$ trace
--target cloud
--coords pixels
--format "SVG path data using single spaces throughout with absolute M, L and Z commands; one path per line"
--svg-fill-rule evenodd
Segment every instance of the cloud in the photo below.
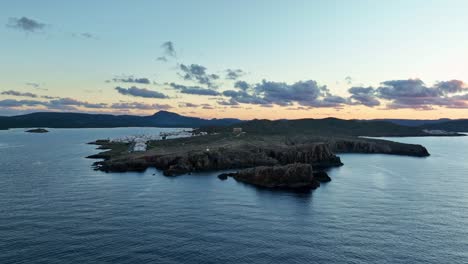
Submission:
M 38 22 L 38 21 L 22 16 L 24 17 L 18 18 L 10 18 L 7 27 L 13 28 L 19 30 L 27 32 L 36 32 L 41 30 L 45 28 L 46 24 Z
M 250 87 L 250 86 L 247 82 L 243 81 L 236 81 L 234 85 L 234 87 L 240 89 L 244 91 L 248 90 Z
M 4 100 L 0 100 L 0 107 L 13 107 L 32 106 L 37 106 L 46 104 L 46 102 L 39 101 L 35 100 L 18 100 L 10 99 L 6 99 Z
M 180 104 L 179 102 L 179 107 L 194 108 L 196 108 L 200 106 L 201 105 L 191 103 L 189 102 L 181 102 Z
M 226 97 L 231 98 L 227 101 L 218 101 L 218 104 L 225 105 L 235 105 L 240 103 L 245 104 L 253 104 L 271 108 L 273 105 L 286 106 L 292 106 L 296 104 L 313 107 L 339 107 L 347 103 L 347 99 L 336 95 L 332 95 L 326 86 L 319 86 L 316 81 L 311 80 L 305 81 L 299 81 L 292 84 L 288 84 L 283 82 L 263 81 L 254 85 L 250 85 L 243 81 L 236 82 L 235 87 L 241 90 L 225 90 L 222 94 Z
M 351 95 L 349 99 L 351 104 L 356 105 L 361 104 L 370 107 L 381 105 L 383 100 L 387 102 L 386 107 L 389 109 L 396 109 L 407 108 L 423 110 L 429 110 L 437 106 L 449 108 L 468 108 L 468 94 L 461 94 L 468 90 L 462 81 L 456 80 L 444 81 L 438 82 L 431 86 L 427 86 L 421 79 L 408 79 L 406 80 L 391 80 L 382 82 L 380 86 L 376 88 L 370 87 L 353 87 L 348 90 Z
M 229 80 L 235 80 L 245 75 L 245 72 L 240 69 L 227 69 L 226 72 L 226 76 L 225 78 Z
M 170 41 L 166 41 L 160 46 L 163 48 L 165 56 L 166 55 L 172 57 L 176 57 L 176 52 L 174 47 L 174 43 Z
M 207 110 L 211 110 L 215 109 L 212 105 L 208 104 L 201 104 L 202 108 L 203 109 Z
M 167 110 L 173 107 L 167 104 L 150 104 L 135 102 L 123 102 L 110 104 L 102 103 L 92 103 L 71 98 L 59 98 L 57 99 L 48 101 L 30 100 L 18 100 L 10 99 L 0 100 L 0 109 L 10 111 L 10 110 L 19 111 L 25 111 L 17 108 L 23 107 L 27 107 L 29 111 L 32 110 L 38 110 L 45 111 L 43 110 L 80 111 L 77 107 L 80 107 L 88 109 L 98 109 L 97 114 L 103 110 L 113 109 L 116 110 L 130 110 L 134 109 L 143 110 Z
M 1 95 L 7 95 L 14 96 L 27 97 L 36 98 L 39 97 L 35 94 L 28 92 L 21 92 L 12 90 L 8 90 L 1 93 Z
M 346 79 L 345 80 L 348 85 L 351 85 L 353 81 L 352 77 L 348 76 L 344 78 Z
M 99 109 L 106 108 L 108 104 L 100 103 L 89 103 L 84 101 L 80 101 L 75 99 L 69 98 L 61 98 L 59 99 L 51 100 L 47 105 L 48 107 L 53 108 L 60 108 L 64 106 L 79 106 L 87 108 L 92 108 Z
M 125 88 L 117 86 L 115 89 L 116 90 L 121 94 L 126 95 L 137 97 L 152 98 L 158 98 L 162 99 L 169 98 L 168 96 L 162 93 L 156 91 L 152 91 L 144 88 L 140 88 L 133 86 L 129 88 Z
M 212 82 L 219 79 L 219 76 L 215 74 L 208 74 L 205 67 L 201 65 L 197 64 L 186 65 L 184 64 L 180 64 L 180 69 L 182 72 L 181 76 L 186 80 L 192 80 L 197 82 L 200 84 L 205 85 L 211 88 L 215 88 L 217 86 Z
M 156 59 L 158 61 L 167 62 L 168 60 L 165 56 L 161 56 Z
M 94 34 L 87 32 L 83 32 L 79 33 L 72 33 L 72 36 L 75 37 L 79 37 L 89 39 L 97 39 L 97 38 Z
M 76 106 L 88 108 L 100 109 L 108 107 L 103 103 L 90 103 L 70 98 L 61 98 L 49 101 L 27 100 L 17 100 L 9 99 L 0 101 L 0 107 L 6 107 L 10 108 L 27 106 L 31 107 L 32 106 L 36 107 L 37 106 L 42 106 L 51 109 L 72 110 L 76 110 Z
M 188 94 L 198 95 L 209 96 L 217 96 L 221 94 L 215 90 L 208 88 L 204 88 L 197 86 L 187 86 L 179 84 L 173 83 L 168 84 L 173 88 L 180 91 L 181 93 Z
M 115 82 L 132 83 L 145 84 L 149 84 L 152 82 L 147 78 L 140 78 L 129 77 L 125 78 L 113 78 L 112 80 Z
M 221 100 L 217 102 L 219 105 L 228 106 L 235 106 L 240 104 L 234 99 L 232 98 L 226 101 L 227 100 Z
M 172 106 L 165 104 L 148 104 L 136 102 L 123 102 L 119 103 L 115 103 L 110 105 L 109 108 L 116 109 L 125 109 L 129 110 L 133 109 L 144 110 L 167 110 L 171 108 L 172 108 Z
M 28 86 L 30 86 L 37 89 L 41 86 L 40 85 L 39 83 L 27 82 L 29 83 L 24 83 Z
M 347 91 L 351 94 L 350 99 L 350 104 L 357 105 L 364 105 L 370 107 L 378 106 L 381 104 L 379 100 L 375 98 L 376 91 L 374 88 L 370 87 L 352 87 Z
M 464 107 L 468 107 L 464 99 L 457 94 L 466 90 L 465 84 L 461 81 L 457 80 L 438 82 L 432 86 L 427 86 L 421 79 L 409 79 L 407 80 L 394 80 L 382 82 L 382 86 L 376 89 L 376 97 L 389 101 L 388 108 L 393 109 L 402 108 L 425 109 L 431 109 L 435 106 L 452 107 L 460 108 Z

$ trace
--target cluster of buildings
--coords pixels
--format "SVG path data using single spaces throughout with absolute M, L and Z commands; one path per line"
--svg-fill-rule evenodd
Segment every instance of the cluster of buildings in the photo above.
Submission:
M 455 135 L 459 133 L 456 132 L 451 132 L 443 130 L 432 130 L 424 129 L 423 132 L 434 135 Z
M 162 132 L 158 135 L 151 134 L 147 135 L 143 134 L 141 135 L 137 135 L 127 136 L 119 138 L 109 139 L 110 142 L 123 143 L 128 144 L 132 144 L 130 151 L 133 152 L 143 152 L 147 150 L 147 144 L 149 141 L 162 140 L 173 138 L 188 137 L 192 136 L 192 131 L 176 131 L 174 132 Z

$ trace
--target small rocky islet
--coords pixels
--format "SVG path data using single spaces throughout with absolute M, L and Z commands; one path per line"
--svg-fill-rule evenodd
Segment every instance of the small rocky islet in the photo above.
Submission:
M 401 155 L 420 157 L 430 156 L 428 152 L 422 145 L 398 143 L 393 141 L 347 136 L 322 136 L 298 133 L 292 134 L 271 134 L 247 133 L 231 132 L 214 133 L 184 138 L 148 141 L 146 151 L 134 152 L 131 144 L 106 140 L 99 140 L 91 143 L 106 151 L 88 157 L 102 160 L 94 163 L 95 169 L 108 172 L 144 171 L 149 167 L 154 167 L 162 171 L 165 176 L 176 176 L 194 172 L 235 170 L 235 172 L 219 175 L 220 179 L 224 180 L 231 177 L 238 181 L 264 188 L 276 188 L 298 190 L 317 188 L 321 182 L 327 182 L 331 180 L 325 171 L 328 168 L 344 165 L 335 153 L 367 153 Z
M 25 132 L 30 133 L 46 133 L 50 132 L 46 129 L 42 128 L 36 128 L 34 129 L 30 129 L 25 131 Z

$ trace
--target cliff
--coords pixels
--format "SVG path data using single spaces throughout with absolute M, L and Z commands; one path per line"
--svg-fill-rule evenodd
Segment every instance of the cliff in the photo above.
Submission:
M 313 144 L 306 144 L 298 146 L 281 146 L 261 147 L 253 145 L 241 145 L 229 148 L 223 147 L 213 148 L 202 150 L 195 150 L 166 154 L 147 154 L 132 156 L 127 156 L 123 158 L 112 158 L 105 161 L 96 163 L 98 169 L 105 171 L 141 171 L 151 166 L 163 171 L 166 176 L 174 176 L 184 174 L 191 172 L 212 171 L 247 168 L 259 166 L 285 165 L 292 163 L 305 163 L 322 167 L 337 166 L 342 165 L 340 158 L 333 154 L 327 145 L 322 143 L 317 143 Z M 107 156 L 99 156 L 102 158 Z
M 261 166 L 242 170 L 232 175 L 232 177 L 238 181 L 261 187 L 270 188 L 293 189 L 315 189 L 320 185 L 319 181 L 314 176 L 312 166 L 308 164 L 295 163 L 282 166 Z
M 112 143 L 105 141 L 93 142 L 99 145 L 101 149 L 109 149 L 108 151 L 89 157 L 105 159 L 95 163 L 96 169 L 108 172 L 142 171 L 149 167 L 155 167 L 163 171 L 166 176 L 173 176 L 193 172 L 249 168 L 260 166 L 272 166 L 298 163 L 309 164 L 318 169 L 343 165 L 335 153 L 376 153 L 415 156 L 422 157 L 430 155 L 423 146 L 410 144 L 397 143 L 392 141 L 357 138 L 318 137 L 307 135 L 303 135 L 291 137 L 267 135 L 246 135 L 218 134 L 203 136 L 149 142 L 148 151 L 141 153 L 129 153 L 127 145 L 119 143 Z

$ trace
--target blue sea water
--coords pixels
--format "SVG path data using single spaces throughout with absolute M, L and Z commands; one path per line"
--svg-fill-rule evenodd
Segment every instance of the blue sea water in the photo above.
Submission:
M 96 153 L 95 146 L 85 144 L 96 139 L 162 131 L 157 128 L 118 128 L 114 129 L 52 129 L 48 134 L 29 134 L 20 129 L 0 131 L 0 263 L 468 263 L 468 137 L 456 137 L 398 138 L 393 140 L 422 144 L 428 148 L 432 156 L 424 158 L 363 154 L 340 155 L 345 166 L 330 170 L 331 182 L 310 193 L 297 193 L 259 189 L 232 180 L 220 181 L 213 172 L 169 178 L 152 168 L 143 173 L 105 173 L 91 170 L 92 161 L 83 157 Z

